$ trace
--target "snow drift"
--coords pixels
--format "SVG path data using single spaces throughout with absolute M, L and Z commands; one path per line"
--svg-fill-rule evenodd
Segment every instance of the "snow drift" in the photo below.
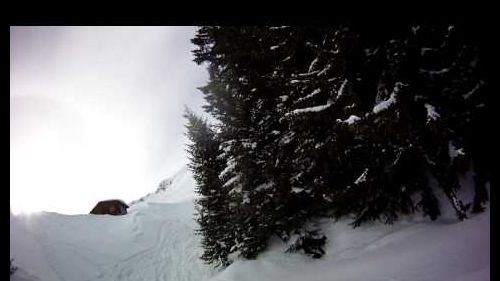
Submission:
M 379 223 L 366 224 L 354 230 L 346 219 L 336 222 L 326 219 L 318 221 L 328 238 L 325 257 L 315 261 L 300 253 L 284 253 L 287 246 L 279 240 L 271 241 L 269 248 L 253 261 L 236 260 L 231 266 L 221 271 L 214 270 L 203 264 L 198 258 L 201 254 L 199 239 L 194 233 L 197 226 L 194 220 L 194 181 L 190 172 L 185 168 L 164 182 L 158 190 L 132 203 L 126 216 L 64 215 L 46 212 L 10 217 L 10 236 L 11 256 L 18 269 L 10 280 L 64 281 L 173 280 L 209 280 L 213 281 L 278 280 L 292 281 L 297 280 L 357 280 L 406 280 L 410 281 L 429 280 L 490 280 L 490 217 L 489 210 L 462 222 L 456 220 L 452 210 L 443 209 L 443 216 L 434 222 L 414 216 L 404 218 L 393 225 L 383 225 Z

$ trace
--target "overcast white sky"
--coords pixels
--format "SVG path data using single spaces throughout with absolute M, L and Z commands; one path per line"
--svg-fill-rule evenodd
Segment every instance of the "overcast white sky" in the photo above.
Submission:
M 192 60 L 191 50 L 195 47 L 189 41 L 194 35 L 196 27 L 10 27 L 10 202 L 13 213 L 45 210 L 68 214 L 88 213 L 98 200 L 119 198 L 128 202 L 156 189 L 159 181 L 173 174 L 187 163 L 185 148 L 183 109 L 185 104 L 199 112 L 203 101 L 202 95 L 196 88 L 205 84 L 208 77 L 205 67 L 196 65 Z

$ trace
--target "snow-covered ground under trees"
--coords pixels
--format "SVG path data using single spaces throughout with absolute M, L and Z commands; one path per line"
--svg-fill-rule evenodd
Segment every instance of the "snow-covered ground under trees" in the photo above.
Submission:
M 339 281 L 343 280 L 398 281 L 438 280 L 443 281 L 490 280 L 490 210 L 462 222 L 456 221 L 452 211 L 444 205 L 443 216 L 434 223 L 416 216 L 407 217 L 392 225 L 383 225 L 379 223 L 367 224 L 353 230 L 346 220 L 333 223 L 330 219 L 320 221 L 328 238 L 326 255 L 322 259 L 314 260 L 300 253 L 284 253 L 286 246 L 278 240 L 272 241 L 268 250 L 261 254 L 257 260 L 249 261 L 238 260 L 226 269 L 221 271 L 213 270 L 197 259 L 201 252 L 198 236 L 193 234 L 197 226 L 194 220 L 194 181 L 188 169 L 183 169 L 173 177 L 169 186 L 157 193 L 150 194 L 130 208 L 126 216 L 66 215 L 46 212 L 10 217 L 10 255 L 14 260 L 13 264 L 19 268 L 10 279 L 20 281 L 65 281 L 144 280 L 243 281 L 247 280 L 264 281 L 324 280 Z

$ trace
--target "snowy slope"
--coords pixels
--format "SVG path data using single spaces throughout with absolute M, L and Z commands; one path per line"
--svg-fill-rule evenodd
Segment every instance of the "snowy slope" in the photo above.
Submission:
M 11 229 L 10 233 L 11 255 L 19 269 L 13 280 L 81 281 L 91 280 L 207 280 L 212 274 L 210 268 L 202 264 L 198 258 L 200 254 L 199 237 L 193 235 L 197 223 L 193 220 L 194 208 L 193 202 L 194 184 L 191 174 L 187 169 L 183 169 L 171 179 L 172 184 L 162 192 L 151 194 L 141 202 L 132 205 L 127 216 L 67 215 L 44 212 L 28 216 L 11 216 Z M 32 277 L 37 275 L 38 279 Z
M 129 211 L 133 210 L 140 206 L 144 206 L 144 202 L 155 203 L 173 203 L 190 201 L 191 202 L 194 197 L 195 199 L 195 188 L 194 190 L 195 183 L 191 173 L 186 166 L 179 171 L 172 177 L 164 180 L 161 182 L 159 187 L 156 191 L 145 196 L 129 204 L 131 208 Z
M 460 223 L 456 220 L 451 209 L 444 209 L 442 217 L 435 223 L 415 216 L 405 218 L 392 226 L 373 223 L 353 230 L 346 220 L 336 222 L 326 219 L 319 221 L 328 237 L 327 253 L 322 259 L 314 260 L 299 253 L 289 254 L 284 253 L 285 245 L 279 241 L 271 241 L 269 249 L 263 252 L 256 261 L 237 261 L 221 272 L 212 270 L 197 258 L 200 254 L 199 238 L 193 234 L 197 226 L 193 219 L 194 182 L 190 173 L 186 168 L 164 183 L 164 187 L 134 203 L 126 216 L 64 215 L 44 212 L 29 216 L 11 216 L 11 256 L 19 269 L 12 280 L 68 281 L 169 280 L 208 280 L 213 281 L 280 280 L 331 280 L 335 281 L 350 280 L 390 281 L 401 280 L 415 281 L 424 280 L 489 280 L 490 264 L 490 217 L 489 210 Z M 462 183 L 470 184 L 470 178 Z
M 264 253 L 255 261 L 239 261 L 233 264 L 226 270 L 210 281 L 249 280 L 274 280 L 299 281 L 310 280 L 355 281 L 438 280 L 442 281 L 453 280 L 489 280 L 490 262 L 489 211 L 461 223 L 441 221 L 440 223 L 416 222 L 401 222 L 391 226 L 374 224 L 354 229 L 344 221 L 333 224 L 329 222 L 323 222 L 329 226 L 326 232 L 329 239 L 326 256 L 319 260 L 312 260 L 300 254 L 284 254 L 285 248 L 275 242 L 274 248 Z

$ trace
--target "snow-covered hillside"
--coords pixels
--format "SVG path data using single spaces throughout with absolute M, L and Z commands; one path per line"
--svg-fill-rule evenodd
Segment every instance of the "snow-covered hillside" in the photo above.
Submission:
M 164 180 L 160 183 L 158 188 L 156 191 L 130 203 L 130 207 L 129 212 L 135 209 L 140 206 L 144 207 L 148 203 L 164 203 L 187 202 L 192 202 L 192 200 L 195 196 L 195 183 L 191 173 L 186 166 L 179 171 L 172 177 Z
M 196 223 L 194 219 L 194 183 L 191 173 L 185 168 L 169 180 L 156 192 L 148 195 L 134 203 L 126 216 L 65 215 L 44 212 L 26 216 L 10 216 L 10 234 L 11 256 L 19 268 L 11 280 L 65 281 L 174 280 L 242 281 L 247 280 L 319 280 L 371 280 L 406 280 L 410 281 L 425 280 L 490 280 L 490 210 L 459 223 L 450 212 L 446 212 L 436 223 L 421 219 L 416 216 L 405 218 L 393 225 L 367 224 L 353 230 L 345 220 L 334 223 L 330 220 L 319 221 L 328 237 L 326 256 L 316 261 L 299 253 L 284 253 L 286 246 L 279 241 L 271 241 L 271 246 L 254 261 L 237 261 L 221 272 L 212 270 L 198 259 L 201 252 L 199 237 L 195 236 Z
M 13 280 L 80 281 L 95 280 L 207 280 L 211 275 L 211 270 L 197 258 L 200 254 L 199 237 L 193 234 L 197 223 L 193 220 L 194 208 L 193 202 L 194 194 L 194 182 L 188 169 L 183 169 L 170 179 L 171 183 L 162 191 L 145 196 L 142 201 L 131 205 L 126 216 L 96 215 L 66 215 L 44 212 L 27 216 L 11 216 L 10 225 L 11 256 L 19 269 L 14 275 Z

